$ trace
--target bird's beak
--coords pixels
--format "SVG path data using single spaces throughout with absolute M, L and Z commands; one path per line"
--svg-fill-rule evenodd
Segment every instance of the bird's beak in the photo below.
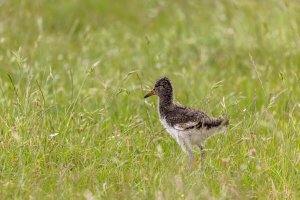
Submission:
M 154 90 L 151 90 L 151 91 L 147 93 L 144 97 L 145 98 L 147 98 L 151 96 L 156 95 L 156 94 Z

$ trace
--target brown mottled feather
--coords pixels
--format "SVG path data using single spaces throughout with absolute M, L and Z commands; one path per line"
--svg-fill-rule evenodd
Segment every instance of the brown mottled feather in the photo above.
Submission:
M 222 117 L 214 118 L 209 116 L 200 110 L 188 108 L 180 105 L 179 105 L 174 104 L 170 106 L 163 109 L 159 109 L 162 111 L 161 114 L 166 117 L 165 118 L 170 125 L 174 127 L 174 126 L 178 126 L 182 128 L 183 130 L 188 129 L 195 128 L 199 129 L 204 128 L 208 129 L 222 125 L 228 125 L 229 120 Z

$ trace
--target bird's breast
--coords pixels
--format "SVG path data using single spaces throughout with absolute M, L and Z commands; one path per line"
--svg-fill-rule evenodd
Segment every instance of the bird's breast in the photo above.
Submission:
M 167 123 L 166 119 L 165 118 L 161 118 L 160 116 L 160 121 L 163 126 L 172 137 L 177 140 L 178 138 L 178 134 L 179 134 L 177 130 Z

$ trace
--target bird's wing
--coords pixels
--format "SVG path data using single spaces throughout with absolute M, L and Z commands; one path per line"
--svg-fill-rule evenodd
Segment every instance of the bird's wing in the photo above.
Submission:
M 197 121 L 187 121 L 189 122 L 181 123 L 177 123 L 172 126 L 175 128 L 175 129 L 183 131 L 184 130 L 190 129 L 195 127 L 198 123 Z
M 168 118 L 167 118 L 173 127 L 178 130 L 184 130 L 194 128 L 207 117 L 208 117 L 206 114 L 198 110 L 185 108 L 186 107 L 177 107 L 176 111 L 169 113 L 169 114 Z
M 210 117 L 203 112 L 195 109 L 189 109 L 185 108 L 179 110 L 177 109 L 176 113 L 169 113 L 171 114 L 169 118 L 170 122 L 175 129 L 180 130 L 185 130 L 195 128 L 200 128 L 204 127 L 208 128 L 217 127 L 221 125 L 228 125 L 228 119 L 223 119 L 225 118 L 221 117 L 216 118 Z
M 206 127 L 208 129 L 215 127 L 219 127 L 225 125 L 227 126 L 229 123 L 229 119 L 226 119 L 222 117 L 215 118 L 211 117 L 207 117 L 209 118 L 205 118 L 201 121 L 199 123 L 197 126 L 197 128 Z

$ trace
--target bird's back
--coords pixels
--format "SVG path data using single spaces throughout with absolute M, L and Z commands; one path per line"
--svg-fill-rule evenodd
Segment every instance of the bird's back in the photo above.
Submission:
M 170 107 L 164 112 L 166 121 L 171 125 L 174 126 L 180 124 L 187 129 L 196 128 L 198 129 L 203 128 L 209 129 L 213 127 L 217 127 L 223 125 L 227 125 L 229 124 L 229 120 L 222 117 L 215 118 L 209 116 L 205 113 L 204 112 L 197 109 L 189 108 L 181 105 L 175 104 L 174 104 Z

